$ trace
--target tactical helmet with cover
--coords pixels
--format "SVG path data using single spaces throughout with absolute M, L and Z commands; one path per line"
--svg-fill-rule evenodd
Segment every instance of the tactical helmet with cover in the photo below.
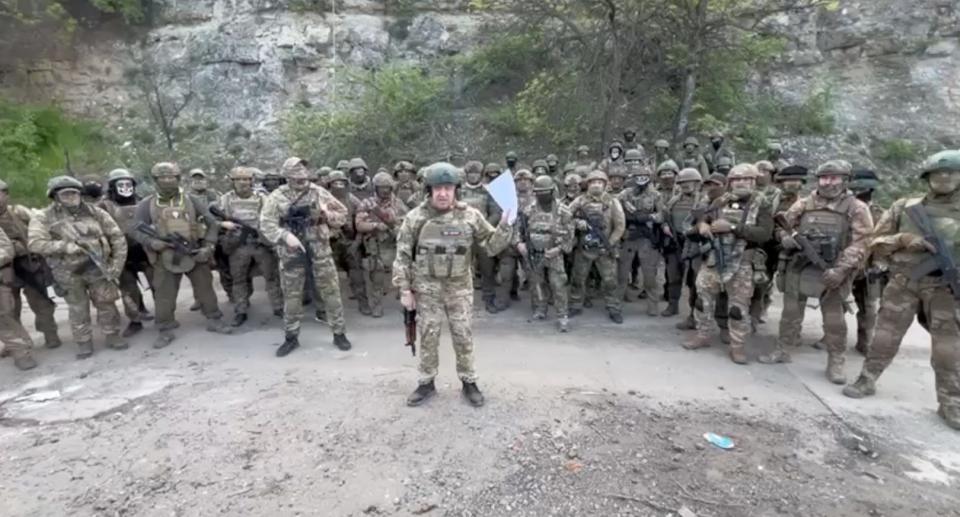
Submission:
M 554 190 L 555 186 L 553 179 L 547 175 L 540 175 L 535 179 L 533 187 L 533 192 L 551 192 Z
M 108 184 L 113 184 L 113 183 L 122 179 L 126 179 L 131 181 L 136 185 L 136 179 L 127 169 L 119 168 L 113 170 L 108 173 L 107 180 Z
M 427 187 L 432 187 L 440 185 L 459 185 L 461 176 L 460 171 L 456 166 L 446 162 L 438 162 L 428 166 L 425 174 L 425 178 L 424 182 Z
M 48 182 L 47 187 L 47 196 L 52 199 L 58 191 L 66 189 L 73 189 L 81 191 L 84 185 L 80 181 L 73 177 L 65 175 L 62 175 L 51 178 Z
M 685 168 L 679 172 L 676 181 L 677 184 L 688 182 L 702 182 L 703 180 L 702 176 L 698 170 L 691 168 Z
M 925 180 L 931 173 L 941 171 L 960 171 L 960 150 L 947 150 L 936 153 L 925 160 L 921 169 L 920 177 Z

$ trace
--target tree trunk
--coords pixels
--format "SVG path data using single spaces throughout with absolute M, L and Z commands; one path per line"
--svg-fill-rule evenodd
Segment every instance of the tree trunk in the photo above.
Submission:
M 682 86 L 681 95 L 676 118 L 673 134 L 673 139 L 674 143 L 678 143 L 684 136 L 688 130 L 690 113 L 692 109 L 697 86 L 697 66 L 691 66 L 687 68 Z
M 675 144 L 681 140 L 688 130 L 690 114 L 692 110 L 698 82 L 698 76 L 703 56 L 703 34 L 707 21 L 707 16 L 709 5 L 709 0 L 698 0 L 695 9 L 687 15 L 690 23 L 689 34 L 689 47 L 691 61 L 686 68 L 681 91 L 681 95 L 674 127 L 673 138 Z

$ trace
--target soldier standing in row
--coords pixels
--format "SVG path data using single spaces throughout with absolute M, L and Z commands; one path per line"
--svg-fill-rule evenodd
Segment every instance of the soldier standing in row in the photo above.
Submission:
M 622 298 L 617 287 L 618 257 L 618 247 L 625 230 L 625 219 L 622 207 L 618 200 L 606 192 L 607 175 L 597 169 L 586 176 L 587 191 L 572 202 L 569 208 L 576 221 L 576 226 L 580 234 L 579 246 L 574 253 L 573 275 L 570 290 L 570 303 L 569 316 L 575 316 L 582 313 L 587 277 L 594 264 L 601 278 L 601 286 L 605 299 L 609 318 L 616 323 L 622 323 Z
M 775 171 L 772 164 L 765 159 L 754 164 L 758 172 L 757 189 L 770 206 L 769 211 L 774 214 L 779 213 L 782 193 L 779 187 L 772 180 Z M 772 292 L 773 282 L 755 285 L 754 295 L 751 300 L 750 314 L 752 329 L 755 333 L 759 324 L 765 323 L 769 306 L 772 302 Z M 779 260 L 780 249 L 778 239 L 771 239 L 761 246 L 766 257 L 766 278 L 772 279 L 776 273 Z
M 661 257 L 658 248 L 663 214 L 663 201 L 659 193 L 651 185 L 651 179 L 647 170 L 641 168 L 634 170 L 633 177 L 633 187 L 620 193 L 618 199 L 624 214 L 626 227 L 619 255 L 618 280 L 618 297 L 623 301 L 629 283 L 632 266 L 635 259 L 639 262 L 639 268 L 642 275 L 644 290 L 647 294 L 647 304 L 646 315 L 651 316 L 658 316 L 661 296 L 657 273 Z
M 120 316 L 115 302 L 120 296 L 116 283 L 125 262 L 127 252 L 126 239 L 116 222 L 103 210 L 81 200 L 82 183 L 68 175 L 51 178 L 48 184 L 48 197 L 54 201 L 30 220 L 28 231 L 28 249 L 46 258 L 57 284 L 64 289 L 73 336 L 78 346 L 77 359 L 84 359 L 92 356 L 94 352 L 90 310 L 91 301 L 97 310 L 99 324 L 103 332 L 106 346 L 119 350 L 129 347 L 120 334 Z
M 698 170 L 703 177 L 710 173 L 707 161 L 699 150 L 699 143 L 696 138 L 691 136 L 684 141 L 683 152 L 676 162 L 681 168 L 693 168 Z
M 439 362 L 438 351 L 442 320 L 446 317 L 455 351 L 458 376 L 463 384 L 462 393 L 473 406 L 481 406 L 485 399 L 476 384 L 477 376 L 474 368 L 472 328 L 473 300 L 472 250 L 479 244 L 490 256 L 495 255 L 511 241 L 512 229 L 507 223 L 508 214 L 504 212 L 496 229 L 489 224 L 484 216 L 469 206 L 456 200 L 456 189 L 460 181 L 460 170 L 447 163 L 437 163 L 429 167 L 426 174 L 427 201 L 409 212 L 403 221 L 397 239 L 397 256 L 393 266 L 393 284 L 400 289 L 401 304 L 408 310 L 418 310 L 421 341 L 418 388 L 407 398 L 407 404 L 413 406 L 421 404 L 436 393 L 435 383 Z
M 778 231 L 779 240 L 784 251 L 792 254 L 784 276 L 783 308 L 776 348 L 772 353 L 761 357 L 760 361 L 766 363 L 790 362 L 790 357 L 784 348 L 797 345 L 796 341 L 800 336 L 807 298 L 819 298 L 823 320 L 824 342 L 828 351 L 827 378 L 836 385 L 846 382 L 844 371 L 847 329 L 845 303 L 851 292 L 852 283 L 865 258 L 867 242 L 874 226 L 869 209 L 863 202 L 855 198 L 847 188 L 851 172 L 851 164 L 842 160 L 830 160 L 817 169 L 817 189 L 810 195 L 797 201 L 783 214 L 781 227 Z
M 13 246 L 15 254 L 11 261 L 13 278 L 10 287 L 14 305 L 12 314 L 19 322 L 21 318 L 22 301 L 20 295 L 22 291 L 34 316 L 36 330 L 43 334 L 45 347 L 52 349 L 61 346 L 62 342 L 59 336 L 54 315 L 56 304 L 47 294 L 47 289 L 52 280 L 47 263 L 41 255 L 30 252 L 28 248 L 28 227 L 31 217 L 30 210 L 24 206 L 10 204 L 7 184 L 0 179 L 0 230 L 4 231 Z
M 122 306 L 129 323 L 123 333 L 123 337 L 130 337 L 142 331 L 145 312 L 143 297 L 139 282 L 139 272 L 144 270 L 149 282 L 152 282 L 152 269 L 149 265 L 146 254 L 142 246 L 132 238 L 134 228 L 136 224 L 136 207 L 139 199 L 136 193 L 136 181 L 132 174 L 125 169 L 115 169 L 108 174 L 107 181 L 108 187 L 107 192 L 99 204 L 117 223 L 126 237 L 127 245 L 127 257 L 119 279 Z
M 248 167 L 237 167 L 230 171 L 230 178 L 233 183 L 233 190 L 222 195 L 216 205 L 220 209 L 227 220 L 220 221 L 220 227 L 225 231 L 221 241 L 222 248 L 227 255 L 231 277 L 236 280 L 233 285 L 234 315 L 232 326 L 237 328 L 247 321 L 252 291 L 251 270 L 256 266 L 263 275 L 269 302 L 275 316 L 283 317 L 283 298 L 280 286 L 278 264 L 272 250 L 259 232 L 260 225 L 259 220 L 265 196 L 253 192 L 252 183 L 256 170 Z
M 389 275 L 396 256 L 396 235 L 402 221 L 408 210 L 406 205 L 394 195 L 396 185 L 390 174 L 382 172 L 374 175 L 373 182 L 375 196 L 361 202 L 356 215 L 356 227 L 363 240 L 363 244 L 366 254 L 365 263 L 367 296 L 373 317 L 378 318 L 383 316 L 382 299 L 386 292 Z
M 137 226 L 133 237 L 143 245 L 153 269 L 153 284 L 156 309 L 156 324 L 159 335 L 153 345 L 155 349 L 166 347 L 176 338 L 172 331 L 180 325 L 175 319 L 176 303 L 182 276 L 186 275 L 191 282 L 194 296 L 207 320 L 207 330 L 211 332 L 230 333 L 229 329 L 221 320 L 222 316 L 213 287 L 211 270 L 215 245 L 217 241 L 218 225 L 201 225 L 200 220 L 212 221 L 206 200 L 195 197 L 181 189 L 180 168 L 174 163 L 162 162 L 152 166 L 151 172 L 156 186 L 156 193 L 143 199 L 136 207 Z
M 654 152 L 653 159 L 651 166 L 658 170 L 660 165 L 664 162 L 671 159 L 670 156 L 670 143 L 664 139 L 658 139 L 654 144 Z
M 665 202 L 663 215 L 664 233 L 668 233 L 674 241 L 672 246 L 665 248 L 664 257 L 668 306 L 661 315 L 665 317 L 673 316 L 679 313 L 679 305 L 683 286 L 688 285 L 690 312 L 688 319 L 693 319 L 693 309 L 696 299 L 695 274 L 690 265 L 687 236 L 693 228 L 691 216 L 693 209 L 700 202 L 702 178 L 699 172 L 691 168 L 680 171 L 677 181 L 677 194 Z
M 203 205 L 204 209 L 217 202 L 220 196 L 220 192 L 210 188 L 208 174 L 200 168 L 194 168 L 189 171 L 189 194 L 198 199 Z M 230 302 L 235 303 L 233 296 L 233 288 L 234 280 L 230 271 L 228 256 L 221 247 L 218 239 L 215 245 L 211 269 L 218 272 L 221 287 L 227 295 Z M 203 225 L 200 229 L 201 233 L 205 233 L 205 226 L 216 226 L 216 221 L 208 219 L 202 219 Z M 198 297 L 191 307 L 191 312 L 201 309 L 201 302 Z
M 14 245 L 0 226 L 0 344 L 2 352 L 12 355 L 16 367 L 21 370 L 28 370 L 35 368 L 37 364 L 32 355 L 33 342 L 29 334 L 19 321 L 18 316 L 15 312 L 16 306 L 14 296 L 15 279 L 13 269 L 13 261 L 16 256 Z
M 856 276 L 853 283 L 852 292 L 857 308 L 857 338 L 855 349 L 865 356 L 872 340 L 877 321 L 877 317 L 881 295 L 887 279 L 886 262 L 868 256 L 868 259 Z M 874 171 L 867 169 L 855 169 L 853 173 L 850 189 L 857 198 L 867 204 L 874 222 L 880 221 L 884 211 L 880 206 L 873 201 L 873 193 L 879 185 L 879 179 Z
M 394 167 L 394 178 L 396 181 L 395 195 L 410 208 L 411 202 L 414 195 L 421 190 L 421 186 L 416 182 L 416 169 L 412 163 L 408 161 L 398 161 Z
M 729 332 L 730 343 L 729 354 L 732 361 L 738 364 L 746 364 L 747 360 L 744 343 L 749 330 L 749 305 L 752 294 L 756 269 L 753 255 L 761 244 L 771 237 L 773 222 L 769 208 L 761 196 L 755 192 L 756 169 L 752 164 L 738 164 L 728 174 L 729 192 L 712 202 L 703 215 L 697 218 L 698 237 L 711 242 L 711 250 L 696 280 L 700 310 L 696 311 L 697 335 L 682 346 L 691 350 L 709 346 L 717 326 L 715 315 L 716 299 L 724 291 L 728 298 Z
M 350 193 L 355 196 L 358 200 L 363 201 L 375 195 L 373 185 L 369 175 L 369 170 L 364 160 L 360 157 L 352 158 L 348 163 L 350 186 Z
M 660 164 L 656 170 L 656 189 L 664 199 L 670 199 L 674 194 L 676 177 L 679 172 L 679 168 L 675 161 L 668 159 Z
M 723 157 L 729 158 L 731 165 L 735 162 L 735 153 L 725 143 L 724 135 L 721 132 L 717 131 L 710 135 L 710 146 L 705 154 L 703 154 L 710 172 L 716 172 L 719 159 Z
M 330 173 L 329 191 L 336 200 L 346 208 L 347 213 L 342 225 L 329 227 L 330 244 L 335 264 L 342 270 L 346 272 L 352 296 L 357 300 L 359 312 L 364 315 L 372 315 L 366 294 L 362 255 L 362 238 L 357 233 L 355 224 L 357 211 L 362 201 L 350 191 L 349 182 L 345 174 L 337 170 Z M 325 316 L 321 318 L 321 309 L 317 307 L 317 318 L 325 321 Z
M 567 277 L 564 266 L 563 257 L 572 250 L 574 241 L 574 231 L 572 217 L 568 209 L 556 199 L 555 186 L 550 176 L 543 174 L 534 181 L 535 202 L 525 207 L 521 215 L 524 219 L 523 230 L 516 235 L 517 245 L 530 267 L 531 304 L 533 309 L 532 320 L 542 320 L 546 318 L 547 304 L 545 289 L 549 288 L 557 315 L 558 328 L 560 332 L 568 332 L 568 296 Z
M 267 241 L 274 244 L 279 263 L 284 303 L 284 342 L 276 351 L 277 357 L 284 357 L 298 347 L 303 308 L 303 291 L 308 268 L 312 269 L 315 289 L 324 302 L 326 320 L 332 330 L 335 346 L 341 350 L 350 350 L 351 344 L 347 338 L 338 275 L 329 240 L 331 228 L 338 228 L 347 223 L 348 209 L 328 191 L 309 182 L 306 161 L 292 156 L 285 161 L 281 169 L 288 183 L 270 194 L 265 201 L 260 217 L 260 230 Z M 331 177 L 339 172 L 333 171 Z
M 464 182 L 459 189 L 459 195 L 460 201 L 477 210 L 491 224 L 499 219 L 501 212 L 482 182 L 483 178 L 484 166 L 480 161 L 471 161 L 466 163 L 463 169 L 464 177 Z M 475 265 L 480 277 L 482 297 L 485 309 L 489 313 L 493 314 L 499 311 L 496 301 L 496 258 L 486 254 L 481 246 L 473 250 Z M 486 171 L 499 173 L 499 168 L 492 163 L 487 166 Z
M 951 286 L 949 272 L 944 266 L 952 262 L 954 268 L 960 256 L 960 151 L 943 151 L 927 158 L 919 178 L 927 183 L 928 192 L 925 196 L 900 199 L 880 218 L 870 247 L 873 254 L 889 262 L 890 280 L 883 292 L 878 324 L 860 375 L 854 383 L 844 388 L 843 392 L 847 397 L 860 398 L 875 394 L 877 380 L 895 357 L 905 334 L 922 307 L 927 319 L 926 329 L 931 335 L 932 365 L 934 370 L 939 415 L 949 427 L 960 431 L 960 289 L 954 269 Z M 940 241 L 945 247 L 939 250 L 933 241 Z

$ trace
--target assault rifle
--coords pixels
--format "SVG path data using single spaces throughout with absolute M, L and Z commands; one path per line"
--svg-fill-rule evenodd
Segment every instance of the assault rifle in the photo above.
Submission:
M 210 214 L 222 221 L 232 223 L 238 227 L 241 235 L 240 240 L 240 244 L 246 244 L 250 238 L 257 239 L 259 236 L 259 231 L 238 219 L 227 216 L 225 212 L 220 207 L 212 204 L 209 208 Z
M 54 222 L 54 227 L 61 227 L 57 233 L 65 240 L 78 246 L 95 268 L 110 282 L 117 285 L 118 281 L 112 277 L 102 255 L 96 252 L 81 242 L 79 236 L 71 225 L 65 221 Z
M 522 242 L 526 245 L 527 256 L 521 256 L 522 265 L 529 274 L 529 280 L 533 285 L 538 300 L 543 298 L 539 278 L 534 278 L 535 270 L 539 275 L 539 267 L 543 259 L 543 252 L 538 250 L 533 249 L 529 231 L 529 222 L 526 214 L 521 210 L 518 215 L 518 230 L 520 234 Z
M 922 204 L 908 206 L 906 210 L 908 216 L 921 232 L 925 240 L 933 245 L 936 250 L 932 257 L 928 258 L 915 267 L 910 275 L 913 280 L 918 280 L 932 273 L 939 271 L 943 279 L 952 293 L 955 300 L 960 302 L 960 278 L 955 257 L 952 256 L 951 249 L 943 238 L 937 232 L 930 219 L 926 210 Z
M 15 277 L 25 285 L 40 293 L 42 297 L 51 302 L 54 301 L 49 297 L 47 287 L 50 282 L 51 274 L 48 267 L 41 257 L 33 254 L 26 254 L 14 258 L 12 265 Z M 39 261 L 39 269 L 35 264 Z
M 798 232 L 791 235 L 797 244 L 798 244 L 803 255 L 807 260 L 818 268 L 824 271 L 831 268 L 834 261 L 836 261 L 838 252 L 836 242 L 831 238 L 822 238 L 816 235 L 810 236 Z M 774 220 L 776 224 L 788 231 L 791 230 L 785 219 L 785 215 L 782 213 L 775 216 Z
M 307 230 L 311 224 L 311 213 L 310 206 L 306 205 L 296 206 L 292 205 L 287 209 L 287 214 L 280 219 L 280 224 L 298 238 L 302 244 L 303 248 L 297 259 L 293 260 L 291 265 L 297 266 L 301 265 L 305 268 L 309 285 L 313 285 L 313 269 L 311 265 L 312 253 L 312 249 L 306 237 Z
M 194 256 L 200 249 L 192 243 L 185 237 L 179 233 L 175 232 L 167 236 L 163 236 L 152 226 L 139 221 L 133 230 L 153 239 L 159 240 L 169 245 L 176 256 Z
M 588 226 L 587 232 L 584 236 L 583 248 L 589 251 L 606 251 L 610 249 L 609 243 L 603 229 L 603 225 L 599 214 L 588 216 L 583 215 L 582 211 L 578 211 L 578 219 L 585 221 Z

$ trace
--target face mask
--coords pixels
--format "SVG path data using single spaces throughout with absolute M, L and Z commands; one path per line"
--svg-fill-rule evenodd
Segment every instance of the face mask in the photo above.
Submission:
M 580 194 L 580 189 L 579 185 L 575 184 L 566 185 L 566 189 L 565 193 L 568 198 L 574 198 Z
M 796 181 L 785 181 L 781 183 L 781 188 L 783 192 L 790 193 L 797 193 L 801 190 L 802 182 Z
M 347 192 L 347 185 L 343 181 L 339 181 L 332 183 L 330 189 L 333 194 L 338 197 L 343 197 Z
M 388 200 L 391 196 L 393 190 L 389 187 L 376 187 L 375 189 L 377 197 L 382 200 Z
M 632 133 L 626 133 L 624 136 L 624 137 L 627 142 L 631 142 L 635 139 L 635 135 Z
M 366 172 L 362 169 L 355 169 L 350 173 L 352 181 L 356 184 L 360 184 L 364 182 L 366 177 Z
M 83 188 L 83 195 L 92 198 L 98 198 L 102 196 L 102 188 L 99 184 L 90 182 L 92 183 L 86 183 Z
M 960 172 L 938 172 L 930 174 L 928 181 L 930 186 L 930 190 L 935 194 L 942 195 L 947 195 L 956 192 L 960 186 Z
M 660 178 L 659 183 L 661 185 L 665 188 L 672 188 L 675 183 L 675 176 L 664 176 Z
M 712 140 L 711 143 L 714 149 L 717 150 L 722 146 L 723 140 L 722 140 L 716 139 L 718 140 Z
M 736 197 L 740 199 L 746 198 L 752 193 L 753 189 L 751 186 L 739 185 L 732 188 L 731 193 Z
M 642 191 L 646 189 L 650 183 L 652 179 L 648 176 L 642 175 L 634 178 L 634 186 L 637 191 Z
M 118 196 L 123 197 L 132 197 L 135 192 L 135 188 L 133 182 L 129 180 L 119 180 L 116 184 L 116 191 Z
M 199 192 L 204 192 L 207 188 L 207 181 L 204 179 L 193 179 L 191 182 L 191 187 L 194 191 Z
M 164 177 L 157 179 L 157 191 L 161 198 L 170 198 L 177 195 L 179 192 L 179 179 L 177 178 Z
M 272 179 L 267 179 L 262 182 L 263 187 L 269 192 L 271 192 L 280 186 L 281 183 L 279 179 L 270 178 Z
M 620 155 L 620 150 L 616 148 L 615 147 L 612 151 L 611 149 L 610 155 L 613 160 L 615 160 L 619 159 Z
M 238 195 L 245 197 L 252 193 L 252 182 L 249 180 L 242 179 L 240 180 L 234 180 L 234 188 Z
M 731 169 L 731 167 L 724 166 L 722 167 L 718 167 L 717 172 L 725 176 L 728 174 Z
M 587 191 L 592 196 L 599 196 L 603 194 L 604 190 L 604 185 L 600 184 L 593 184 L 588 186 Z
M 552 205 L 554 198 L 553 194 L 550 192 L 543 193 L 537 193 L 536 196 L 537 203 L 542 207 L 548 207 Z
M 551 174 L 552 174 L 556 173 L 558 164 L 556 163 L 548 163 L 548 169 Z
M 873 190 L 865 190 L 854 194 L 856 198 L 866 203 L 871 202 L 873 193 Z
M 757 176 L 756 182 L 757 186 L 762 188 L 768 186 L 770 183 L 770 176 L 764 173 L 759 176 Z
M 515 166 L 517 162 L 517 160 L 513 159 L 507 159 L 506 162 L 507 167 L 511 169 L 513 169 Z

